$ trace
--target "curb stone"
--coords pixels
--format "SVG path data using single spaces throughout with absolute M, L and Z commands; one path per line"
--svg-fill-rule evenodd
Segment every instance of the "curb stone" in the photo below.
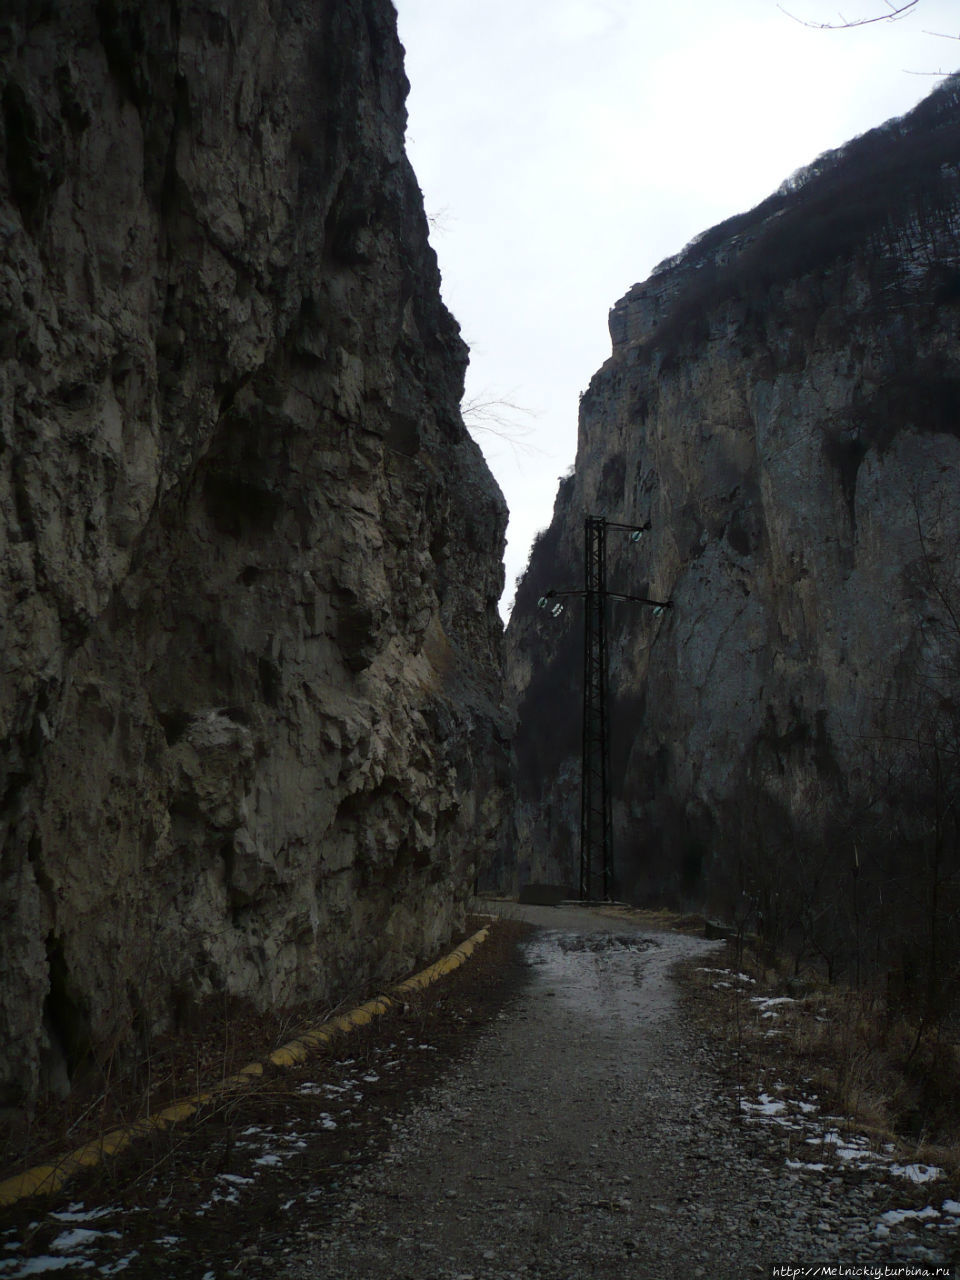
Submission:
M 138 1138 L 171 1128 L 193 1116 L 201 1106 L 219 1096 L 248 1086 L 264 1074 L 265 1062 L 257 1061 L 249 1064 L 211 1089 L 175 1102 L 156 1113 L 109 1132 L 64 1155 L 56 1161 L 26 1170 L 0 1183 L 0 1207 L 8 1207 L 31 1196 L 52 1194 L 83 1169 L 95 1167 L 106 1158 L 120 1154 Z M 378 996 L 344 1014 L 318 1024 L 270 1054 L 266 1061 L 277 1068 L 289 1067 L 305 1061 L 311 1052 L 329 1043 L 337 1036 L 370 1024 L 374 1018 L 402 1006 L 404 996 L 423 989 L 460 967 L 489 935 L 489 927 L 485 926 L 468 938 L 450 953 L 418 973 L 391 988 L 391 994 Z

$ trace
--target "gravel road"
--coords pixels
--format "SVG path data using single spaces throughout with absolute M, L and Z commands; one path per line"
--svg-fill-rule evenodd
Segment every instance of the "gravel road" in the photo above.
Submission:
M 782 1141 L 766 1130 L 735 1123 L 732 1101 L 718 1097 L 715 1052 L 681 1017 L 670 969 L 685 957 L 702 954 L 707 965 L 713 944 L 670 932 L 650 932 L 579 909 L 513 908 L 543 929 L 526 944 L 533 977 L 522 993 L 484 1034 L 471 1058 L 457 1066 L 427 1100 L 397 1126 L 390 1149 L 359 1175 L 323 1234 L 282 1271 L 287 1280 L 508 1280 L 512 1277 L 575 1280 L 585 1277 L 736 1280 L 771 1275 L 771 1265 L 873 1267 L 855 1274 L 880 1275 L 896 1264 L 931 1264 L 921 1227 L 878 1240 L 876 1190 L 868 1181 L 796 1172 L 785 1165 Z

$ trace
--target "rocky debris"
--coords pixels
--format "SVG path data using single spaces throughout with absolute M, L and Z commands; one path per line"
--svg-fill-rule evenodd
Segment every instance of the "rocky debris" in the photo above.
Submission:
M 73 0 L 52 10 L 14 3 L 0 20 L 0 598 L 4 663 L 0 715 L 0 1104 L 29 1104 L 45 1088 L 63 1089 L 93 1062 L 116 1069 L 158 1030 L 189 1020 L 202 998 L 221 991 L 273 1004 L 332 995 L 406 970 L 451 934 L 474 876 L 496 839 L 505 770 L 498 615 L 505 505 L 458 415 L 467 350 L 442 302 L 419 191 L 403 151 L 405 81 L 392 6 L 385 0 L 138 5 L 130 0 Z
M 520 712 L 518 838 L 523 880 L 577 880 L 581 614 L 573 601 L 558 621 L 535 606 L 544 591 L 581 586 L 585 515 L 650 527 L 638 544 L 624 533 L 608 537 L 608 588 L 674 603 L 661 617 L 631 603 L 610 605 L 612 768 L 620 895 L 689 902 L 708 893 L 731 912 L 745 883 L 762 895 L 769 930 L 778 904 L 817 892 L 789 871 L 775 884 L 757 871 L 804 848 L 811 866 L 832 838 L 849 882 L 855 825 L 862 849 L 883 847 L 898 820 L 901 847 L 918 841 L 917 807 L 930 797 L 932 769 L 916 747 L 956 733 L 955 717 L 935 690 L 957 671 L 958 536 L 960 532 L 960 306 L 960 184 L 954 148 L 960 115 L 960 81 L 953 76 L 912 113 L 824 157 L 757 208 L 709 231 L 620 300 L 611 313 L 612 354 L 582 395 L 576 470 L 560 484 L 552 523 L 536 543 L 508 628 L 508 665 Z M 925 857 L 917 842 L 907 861 Z

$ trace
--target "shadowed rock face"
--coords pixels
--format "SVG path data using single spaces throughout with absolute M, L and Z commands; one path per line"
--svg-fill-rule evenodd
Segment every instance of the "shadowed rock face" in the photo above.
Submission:
M 957 666 L 960 415 L 960 86 L 954 77 L 912 113 L 817 161 L 757 209 L 711 230 L 615 304 L 610 317 L 613 352 L 582 397 L 576 472 L 560 486 L 552 524 L 536 545 L 508 630 L 508 663 L 519 706 L 521 876 L 558 882 L 576 880 L 578 841 L 581 617 L 573 602 L 558 623 L 535 606 L 543 590 L 581 585 L 584 515 L 653 526 L 638 546 L 610 532 L 609 589 L 673 600 L 674 608 L 659 620 L 632 604 L 611 605 L 612 766 L 620 891 L 642 897 L 734 903 L 740 891 L 786 895 L 803 890 L 799 882 L 759 885 L 768 866 L 833 839 L 836 857 L 855 859 L 849 841 L 899 788 L 901 798 L 932 763 L 895 745 L 928 732 L 955 734 L 935 687 Z
M 208 993 L 226 991 L 267 1003 L 330 996 L 400 971 L 451 934 L 472 878 L 495 842 L 505 765 L 499 674 L 504 502 L 458 416 L 466 349 L 442 303 L 418 188 L 403 151 L 405 81 L 392 6 L 385 0 L 230 0 L 141 6 L 133 0 L 74 0 L 50 8 L 16 0 L 0 20 L 2 103 L 0 169 L 0 585 L 3 669 L 0 719 L 0 1102 L 28 1101 L 84 1061 L 170 1026 Z

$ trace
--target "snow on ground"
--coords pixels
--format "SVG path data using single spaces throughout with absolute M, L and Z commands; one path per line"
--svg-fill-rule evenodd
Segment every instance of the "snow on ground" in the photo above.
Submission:
M 905 1166 L 893 1163 L 888 1170 L 896 1177 L 904 1178 L 918 1184 L 934 1180 L 944 1175 L 943 1171 L 933 1166 L 922 1164 L 913 1164 Z
M 916 1186 L 934 1184 L 945 1176 L 943 1169 L 925 1163 L 898 1163 L 893 1143 L 879 1143 L 853 1131 L 852 1123 L 840 1117 L 822 1115 L 817 1094 L 807 1094 L 778 1080 L 759 1093 L 755 1101 L 739 1096 L 738 1106 L 745 1123 L 774 1126 L 793 1136 L 789 1143 L 792 1153 L 785 1158 L 786 1167 L 800 1175 L 834 1175 L 838 1168 L 876 1180 L 882 1179 L 894 1185 L 900 1182 Z M 890 1227 L 914 1220 L 936 1230 L 953 1233 L 960 1229 L 960 1202 L 944 1198 L 938 1207 L 932 1203 L 920 1209 L 910 1206 L 892 1209 L 877 1216 L 873 1234 L 880 1240 L 889 1235 Z M 775 1019 L 798 1001 L 792 997 L 756 996 L 749 996 L 750 1003 L 762 1019 Z M 714 988 L 742 989 L 756 982 L 750 976 L 730 969 L 702 967 L 697 971 L 712 975 Z M 800 1158 L 803 1147 L 810 1147 L 809 1158 Z
M 782 1006 L 797 1004 L 797 999 L 790 997 L 765 997 L 757 996 L 751 998 L 751 1003 L 755 1005 L 763 1018 L 773 1018 L 778 1017 Z
M 114 1231 L 107 1233 L 95 1230 L 82 1228 L 75 1228 L 58 1236 L 50 1245 L 51 1250 L 56 1253 L 67 1253 L 104 1236 L 106 1234 L 114 1238 L 119 1238 L 119 1233 Z
M 778 1081 L 775 1086 L 759 1094 L 755 1103 L 741 1098 L 740 1110 L 746 1124 L 776 1125 L 796 1135 L 793 1147 L 805 1146 L 811 1148 L 811 1159 L 785 1158 L 786 1167 L 802 1175 L 832 1176 L 840 1168 L 873 1180 L 885 1180 L 894 1185 L 898 1181 L 916 1186 L 935 1183 L 946 1175 L 936 1166 L 920 1163 L 902 1164 L 895 1160 L 895 1149 L 892 1143 L 879 1144 L 864 1135 L 851 1132 L 849 1123 L 840 1117 L 822 1115 L 814 1096 L 798 1095 Z M 915 1219 L 952 1236 L 960 1227 L 960 1202 L 945 1197 L 938 1205 L 932 1203 L 920 1209 L 910 1206 L 890 1210 L 878 1215 L 873 1227 L 875 1238 L 884 1239 L 892 1226 Z
M 47 1252 L 30 1257 L 24 1256 L 24 1243 L 11 1231 L 0 1235 L 0 1280 L 19 1280 L 48 1273 L 105 1277 L 123 1273 L 140 1255 L 136 1249 L 118 1259 L 116 1241 L 122 1239 L 121 1231 L 108 1229 L 112 1218 L 118 1221 L 131 1211 L 116 1205 L 91 1209 L 80 1203 L 73 1203 L 65 1210 L 48 1214 L 43 1223 L 33 1223 L 31 1229 L 58 1224 L 68 1227 L 44 1246 Z M 241 1198 L 255 1193 L 258 1178 L 282 1166 L 285 1161 L 307 1148 L 310 1135 L 289 1124 L 282 1126 L 249 1126 L 239 1134 L 234 1148 L 241 1158 L 246 1157 L 245 1173 L 221 1173 L 212 1180 L 210 1195 L 196 1212 L 202 1217 L 220 1203 L 240 1204 Z M 336 1130 L 338 1122 L 347 1124 L 365 1097 L 361 1085 L 378 1083 L 382 1074 L 400 1067 L 396 1044 L 392 1043 L 373 1052 L 384 1059 L 374 1069 L 349 1057 L 336 1062 L 340 1081 L 306 1081 L 298 1087 L 301 1094 L 330 1099 L 331 1106 L 336 1103 L 339 1121 L 326 1111 L 318 1113 L 313 1127 L 320 1130 Z M 180 1243 L 179 1236 L 158 1236 L 156 1243 L 170 1248 Z M 417 1050 L 435 1052 L 435 1045 L 416 1043 Z M 99 1229 L 82 1224 L 99 1223 Z M 208 1280 L 218 1280 L 211 1271 Z
M 4 1239 L 0 1246 L 3 1252 L 15 1255 L 7 1258 L 0 1256 L 0 1276 L 15 1279 L 57 1271 L 78 1270 L 91 1271 L 96 1265 L 92 1259 L 75 1251 L 84 1248 L 89 1248 L 104 1240 L 121 1239 L 119 1231 L 106 1231 L 74 1226 L 53 1239 L 49 1246 L 50 1254 L 29 1258 L 18 1257 L 14 1252 L 22 1249 L 22 1243 L 15 1238 Z M 96 1222 L 120 1213 L 119 1205 L 88 1209 L 82 1203 L 73 1203 L 66 1209 L 47 1215 L 52 1223 L 72 1224 Z M 95 1274 L 110 1275 L 120 1268 L 116 1262 L 100 1268 Z M 134 1252 L 126 1261 L 122 1260 L 124 1268 L 137 1256 Z M 4 1236 L 14 1237 L 15 1233 L 9 1230 Z
M 736 973 L 728 969 L 721 969 L 699 966 L 696 971 L 704 973 L 719 975 L 718 980 L 711 984 L 716 988 L 730 988 L 735 981 L 747 985 L 756 984 L 756 978 L 741 972 Z
M 872 1227 L 874 1239 L 882 1242 L 900 1225 L 915 1223 L 941 1238 L 960 1229 L 960 1201 L 934 1195 L 943 1171 L 929 1164 L 898 1162 L 893 1144 L 880 1144 L 854 1131 L 846 1119 L 822 1113 L 818 1095 L 793 1088 L 778 1078 L 757 1094 L 755 1100 L 740 1096 L 739 1108 L 744 1124 L 774 1127 L 790 1142 L 784 1165 L 798 1177 L 827 1178 L 842 1170 L 853 1176 L 905 1187 L 904 1203 L 877 1214 Z M 136 1250 L 118 1258 L 116 1242 L 122 1235 L 111 1227 L 126 1211 L 115 1205 L 89 1209 L 79 1202 L 46 1217 L 50 1239 L 42 1255 L 25 1258 L 23 1242 L 10 1231 L 0 1234 L 0 1280 L 15 1280 L 49 1273 L 98 1277 L 122 1274 L 139 1256 Z M 198 1212 L 207 1213 L 219 1202 L 235 1204 L 255 1193 L 258 1179 L 276 1169 L 305 1148 L 310 1135 L 291 1125 L 281 1126 L 250 1125 L 237 1136 L 237 1151 L 247 1157 L 243 1173 L 222 1173 L 213 1181 L 209 1196 Z M 376 1069 L 346 1057 L 336 1064 L 341 1074 L 337 1082 L 310 1079 L 298 1086 L 300 1093 L 326 1100 L 337 1117 L 320 1110 L 312 1122 L 317 1129 L 335 1129 L 338 1124 L 350 1127 L 364 1099 L 363 1085 L 374 1084 L 386 1073 L 399 1067 L 396 1044 L 377 1049 Z M 749 1001 L 760 1017 L 775 1019 L 797 1001 L 787 997 L 751 996 Z M 730 969 L 703 969 L 718 987 L 749 988 L 756 980 Z M 303 1193 L 282 1206 L 285 1212 L 316 1197 Z M 930 1186 L 930 1203 L 916 1207 L 917 1188 Z M 181 1243 L 177 1236 L 163 1235 L 155 1242 L 167 1248 Z M 408 1037 L 409 1043 L 425 1053 L 434 1052 L 435 1047 Z M 212 1271 L 206 1280 L 218 1280 Z M 905 1202 L 911 1192 L 915 1203 Z
M 822 1114 L 815 1095 L 807 1095 L 778 1081 L 751 1101 L 741 1097 L 739 1107 L 745 1123 L 776 1126 L 796 1136 L 789 1146 L 796 1152 L 802 1145 L 811 1148 L 809 1160 L 787 1155 L 785 1166 L 799 1174 L 833 1175 L 839 1167 L 873 1180 L 886 1179 L 896 1185 L 897 1180 L 917 1186 L 935 1182 L 945 1177 L 944 1171 L 936 1166 L 920 1163 L 903 1164 L 896 1161 L 894 1144 L 877 1142 L 866 1136 L 852 1131 L 851 1123 L 843 1118 Z M 960 1225 L 960 1202 L 945 1198 L 938 1209 L 931 1204 L 920 1210 L 910 1207 L 891 1210 L 880 1215 L 874 1225 L 874 1233 L 879 1239 L 889 1233 L 889 1227 L 911 1219 L 928 1220 L 945 1231 L 955 1232 Z

